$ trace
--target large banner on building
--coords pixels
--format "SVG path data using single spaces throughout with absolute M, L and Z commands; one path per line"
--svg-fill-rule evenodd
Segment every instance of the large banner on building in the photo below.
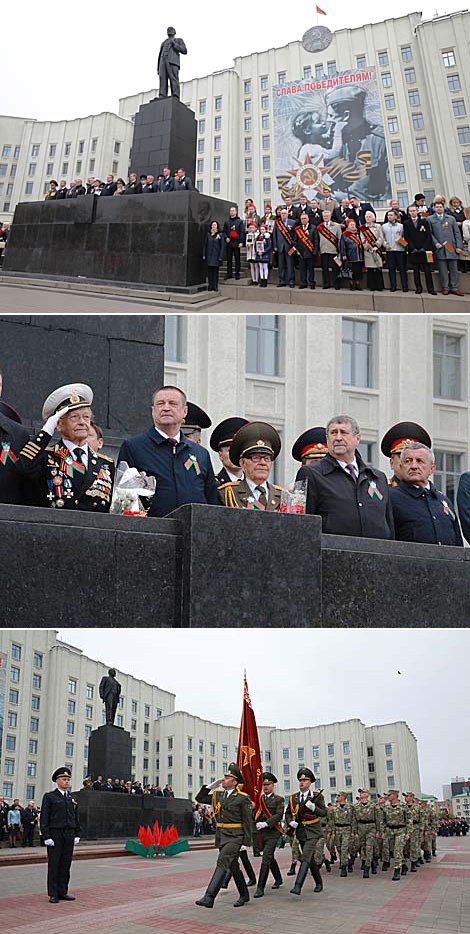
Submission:
M 3 728 L 4 730 L 5 701 L 6 681 L 7 655 L 4 653 L 0 652 L 0 764 L 2 760 Z
M 336 200 L 356 194 L 362 201 L 379 201 L 391 196 L 387 153 L 381 104 L 375 68 L 345 72 L 317 80 L 311 79 L 274 86 L 273 97 L 275 170 L 279 190 L 282 196 L 289 194 L 295 198 L 303 193 L 310 199 L 323 196 L 325 189 L 330 189 Z

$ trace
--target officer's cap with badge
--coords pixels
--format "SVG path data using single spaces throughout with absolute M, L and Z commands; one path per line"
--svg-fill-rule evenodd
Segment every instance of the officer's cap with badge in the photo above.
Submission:
M 243 784 L 244 780 L 243 775 L 240 769 L 236 763 L 230 763 L 228 767 L 227 771 L 224 772 L 224 777 L 231 777 L 236 779 L 238 784 Z
M 315 779 L 313 772 L 308 768 L 300 768 L 297 773 L 297 780 L 299 781 L 303 779 L 309 779 L 312 783 Z
M 277 783 L 277 779 L 275 775 L 271 772 L 267 771 L 262 773 L 262 777 L 263 781 L 271 782 L 273 783 Z
M 234 437 L 240 428 L 249 423 L 247 419 L 240 417 L 229 417 L 220 422 L 214 429 L 210 437 L 210 446 L 212 450 L 217 451 L 222 447 L 231 445 Z
M 66 409 L 65 414 L 77 409 L 91 406 L 93 399 L 93 392 L 90 386 L 80 383 L 72 383 L 60 387 L 53 391 L 45 400 L 42 411 L 42 418 L 45 421 L 62 409 Z
M 305 431 L 297 438 L 292 447 L 292 458 L 300 462 L 304 459 L 311 460 L 321 459 L 328 451 L 326 433 L 326 429 L 320 426 L 316 426 Z
M 0 413 L 11 420 L 19 424 L 23 424 L 21 418 L 14 408 L 7 403 L 0 399 Z
M 213 424 L 208 414 L 199 406 L 193 402 L 187 401 L 187 413 L 183 423 L 181 426 L 181 432 L 185 435 L 190 435 L 208 428 Z
M 71 778 L 71 769 L 67 766 L 57 768 L 52 775 L 52 782 L 56 782 L 58 778 Z
M 238 467 L 241 457 L 249 457 L 256 454 L 265 454 L 270 455 L 271 459 L 275 460 L 279 454 L 281 449 L 281 440 L 278 432 L 273 426 L 267 423 L 259 421 L 250 422 L 238 430 L 234 437 L 231 445 L 229 454 L 231 462 Z
M 390 457 L 395 454 L 399 454 L 409 442 L 416 442 L 424 444 L 428 448 L 432 448 L 432 441 L 428 432 L 421 426 L 417 423 L 410 421 L 405 421 L 394 424 L 384 435 L 381 442 L 381 451 L 385 456 Z

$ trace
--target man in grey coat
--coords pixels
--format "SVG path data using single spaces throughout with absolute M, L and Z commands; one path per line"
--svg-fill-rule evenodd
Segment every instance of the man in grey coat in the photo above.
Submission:
M 438 268 L 442 295 L 452 294 L 463 297 L 463 292 L 459 290 L 458 256 L 463 251 L 463 242 L 460 230 L 454 217 L 445 213 L 443 204 L 437 201 L 434 206 L 435 213 L 427 218 L 436 252 L 435 256 Z

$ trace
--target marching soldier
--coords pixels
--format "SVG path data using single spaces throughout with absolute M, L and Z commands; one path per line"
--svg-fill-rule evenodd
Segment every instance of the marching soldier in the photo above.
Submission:
M 284 812 L 284 798 L 274 793 L 274 786 L 278 779 L 270 772 L 263 772 L 263 792 L 260 798 L 260 803 L 255 815 L 256 831 L 261 832 L 262 846 L 262 860 L 256 892 L 254 894 L 255 899 L 263 896 L 270 869 L 274 877 L 275 881 L 272 889 L 278 889 L 283 882 L 279 866 L 275 858 L 275 852 L 278 841 L 283 833 L 281 823 Z
M 216 832 L 215 845 L 219 850 L 216 868 L 203 897 L 195 902 L 198 906 L 212 908 L 216 897 L 225 879 L 227 869 L 231 872 L 240 895 L 233 907 L 239 907 L 249 901 L 249 892 L 239 866 L 238 859 L 241 846 L 251 846 L 252 811 L 250 797 L 237 787 L 243 784 L 243 774 L 235 763 L 230 763 L 228 770 L 222 779 L 218 779 L 209 786 L 203 785 L 196 797 L 196 801 L 201 804 L 210 804 L 216 819 Z M 218 790 L 218 785 L 222 785 L 223 790 Z
M 76 898 L 68 893 L 70 870 L 74 845 L 79 843 L 80 837 L 80 829 L 77 803 L 73 800 L 70 790 L 71 770 L 65 766 L 55 770 L 52 776 L 52 781 L 56 783 L 57 787 L 54 791 L 44 794 L 40 813 L 40 830 L 42 838 L 47 848 L 48 865 L 47 888 L 50 902 L 56 904 L 60 901 L 72 901 Z
M 329 827 L 339 854 L 340 870 L 340 877 L 347 877 L 347 865 L 350 860 L 351 841 L 353 818 L 354 813 L 352 804 L 348 803 L 346 792 L 339 792 L 336 797 L 336 801 L 329 812 Z
M 301 861 L 301 853 L 299 844 L 295 831 L 291 834 L 287 834 L 287 840 L 290 846 L 291 850 L 291 865 L 289 869 L 286 874 L 288 876 L 292 876 L 296 874 L 296 867 L 297 861 Z
M 381 442 L 381 451 L 385 456 L 390 458 L 390 463 L 393 473 L 389 481 L 389 486 L 397 486 L 402 478 L 400 455 L 406 444 L 412 441 L 419 442 L 432 449 L 432 441 L 430 436 L 426 430 L 417 423 L 407 421 L 395 424 L 384 435 Z
M 311 790 L 311 785 L 314 780 L 314 773 L 309 768 L 303 768 L 298 771 L 297 776 L 300 790 L 289 797 L 289 801 L 286 811 L 286 822 L 291 829 L 296 831 L 296 835 L 302 849 L 302 861 L 291 894 L 300 895 L 304 883 L 309 870 L 309 867 L 316 884 L 313 891 L 318 892 L 323 890 L 323 885 L 320 873 L 314 857 L 315 849 L 318 839 L 322 834 L 321 819 L 327 816 L 327 810 L 322 793 Z
M 384 822 L 383 811 L 386 801 L 386 796 L 378 793 L 376 812 L 377 829 L 376 838 L 374 849 L 374 860 L 377 867 L 379 860 L 383 859 L 383 828 Z
M 293 445 L 291 453 L 293 459 L 301 462 L 302 466 L 310 464 L 326 455 L 328 451 L 326 436 L 326 430 L 324 427 L 316 426 L 305 431 L 297 438 Z
M 359 849 L 362 862 L 363 878 L 369 878 L 371 863 L 373 873 L 376 874 L 376 865 L 374 859 L 374 846 L 376 838 L 377 826 L 376 806 L 374 802 L 369 801 L 369 792 L 359 788 L 359 801 L 353 805 L 353 835 L 357 836 L 358 849 Z
M 416 872 L 418 867 L 419 853 L 420 831 L 422 823 L 422 816 L 420 808 L 412 792 L 408 792 L 403 795 L 406 805 L 410 811 L 413 825 L 410 838 L 405 847 L 404 857 L 404 866 L 407 866 L 407 857 L 410 856 L 411 866 L 411 872 Z
M 27 441 L 19 453 L 19 465 L 25 477 L 40 482 L 40 505 L 84 511 L 110 512 L 114 472 L 114 464 L 111 458 L 93 451 L 87 441 L 91 418 L 91 404 L 93 400 L 93 393 L 90 387 L 84 384 L 76 383 L 60 387 L 48 396 L 44 404 L 42 413 L 45 423 L 35 440 Z M 61 434 L 61 443 L 50 445 L 56 426 Z
M 437 832 L 439 825 L 439 819 L 436 811 L 434 807 L 432 806 L 429 811 L 430 815 L 431 842 L 431 848 L 432 856 L 436 856 L 436 844 Z
M 233 482 L 243 479 L 244 475 L 242 468 L 233 464 L 230 459 L 230 447 L 237 431 L 242 427 L 249 423 L 247 419 L 240 417 L 229 417 L 218 424 L 213 430 L 210 439 L 210 446 L 212 450 L 216 451 L 222 464 L 222 468 L 216 476 L 217 481 L 221 484 Z
M 229 453 L 231 462 L 244 470 L 244 479 L 224 484 L 219 488 L 219 499 L 221 504 L 233 508 L 243 508 L 264 511 L 279 511 L 282 488 L 268 482 L 268 478 L 272 464 L 279 454 L 281 447 L 281 439 L 275 427 L 263 422 L 249 422 L 238 430 L 233 439 Z
M 432 862 L 432 841 L 431 818 L 431 814 L 426 800 L 421 801 L 420 806 L 424 814 L 423 827 L 423 845 L 424 861 L 428 863 Z
M 412 820 L 411 815 L 407 806 L 399 801 L 399 792 L 395 790 L 391 790 L 388 795 L 389 799 L 389 806 L 384 808 L 384 831 L 389 841 L 389 845 L 393 841 L 395 867 L 392 881 L 399 881 L 403 864 L 403 850 L 406 839 L 408 840 L 412 832 Z

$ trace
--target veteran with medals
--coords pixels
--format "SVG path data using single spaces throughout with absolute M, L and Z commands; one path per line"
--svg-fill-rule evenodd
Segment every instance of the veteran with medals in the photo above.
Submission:
M 263 791 L 255 817 L 256 830 L 261 834 L 262 846 L 262 860 L 257 887 L 254 898 L 263 897 L 270 869 L 274 877 L 275 881 L 272 889 L 278 889 L 283 882 L 279 866 L 275 858 L 275 851 L 279 839 L 283 834 L 281 823 L 284 812 L 284 798 L 274 793 L 274 786 L 278 779 L 270 772 L 263 772 Z
M 315 861 L 314 855 L 318 838 L 323 835 L 322 820 L 328 813 L 322 793 L 310 788 L 315 781 L 313 772 L 307 768 L 301 768 L 296 775 L 299 783 L 299 792 L 290 795 L 285 817 L 288 827 L 295 832 L 302 850 L 302 857 L 300 867 L 291 894 L 300 895 L 309 869 L 316 883 L 314 891 L 319 892 L 323 890 L 323 885 L 319 869 Z
M 224 777 L 215 781 L 209 785 L 203 785 L 195 800 L 200 804 L 210 804 L 216 820 L 216 830 L 215 845 L 219 851 L 216 868 L 203 897 L 195 902 L 198 906 L 212 908 L 216 897 L 225 880 L 227 869 L 231 872 L 239 893 L 239 899 L 234 903 L 234 907 L 240 907 L 249 901 L 249 892 L 238 862 L 241 846 L 251 846 L 252 822 L 252 804 L 248 795 L 240 790 L 239 786 L 243 785 L 243 775 L 236 763 L 230 763 Z
M 219 489 L 219 500 L 221 504 L 233 508 L 242 508 L 261 511 L 279 511 L 281 498 L 282 488 L 267 481 L 272 464 L 279 454 L 281 447 L 281 439 L 276 429 L 267 423 L 261 422 L 250 422 L 237 430 L 230 447 L 229 455 L 231 463 L 242 468 L 245 478 L 232 482 L 223 484 Z
M 74 383 L 60 387 L 50 394 L 44 403 L 42 416 L 45 421 L 43 427 L 35 439 L 27 441 L 19 453 L 19 467 L 25 478 L 41 482 L 39 505 L 84 511 L 109 512 L 111 503 L 114 474 L 114 464 L 111 458 L 96 452 L 88 445 L 87 438 L 91 421 L 91 408 L 93 393 L 88 384 Z M 55 445 L 50 443 L 57 427 L 61 435 L 61 441 Z

